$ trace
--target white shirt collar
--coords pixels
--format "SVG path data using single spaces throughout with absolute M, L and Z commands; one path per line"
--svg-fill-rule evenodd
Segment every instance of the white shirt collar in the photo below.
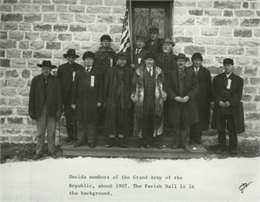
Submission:
M 89 70 L 90 72 L 92 68 L 93 67 L 85 67 L 86 72 L 89 68 Z
M 229 78 L 229 76 L 233 73 L 231 72 L 228 74 L 225 73 L 227 78 Z

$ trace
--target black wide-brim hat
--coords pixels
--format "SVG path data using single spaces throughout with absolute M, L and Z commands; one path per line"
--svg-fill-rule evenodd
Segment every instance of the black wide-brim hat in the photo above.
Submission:
M 51 61 L 47 60 L 45 60 L 41 63 L 43 64 L 37 64 L 37 66 L 42 67 L 51 67 L 52 69 L 56 68 L 56 66 L 51 64 Z
M 117 53 L 117 59 L 120 59 L 118 58 L 123 59 L 129 60 L 128 59 L 128 54 L 125 52 L 121 52 Z
M 194 53 L 192 56 L 191 60 L 193 60 L 198 59 L 202 61 L 203 59 L 202 55 L 199 53 Z
M 112 42 L 112 38 L 108 35 L 102 35 L 100 39 L 101 43 L 103 40 L 109 40 L 107 41 Z
M 189 58 L 185 56 L 187 55 L 180 53 L 179 55 L 178 53 L 177 60 L 180 59 L 184 59 L 186 62 L 189 61 Z
M 80 57 L 78 56 L 80 55 L 76 55 L 76 51 L 73 49 L 69 49 L 66 54 L 62 55 L 65 57 L 63 58 L 67 58 L 67 56 L 72 56 L 76 58 Z
M 141 35 L 137 35 L 136 38 L 136 42 L 137 40 L 141 40 L 145 42 L 146 42 L 146 37 Z
M 155 60 L 155 55 L 151 53 L 147 53 L 144 57 L 144 61 L 145 60 L 149 58 L 153 58 L 151 59 Z
M 149 33 L 159 33 L 159 29 L 155 27 L 153 27 L 149 29 Z
M 91 59 L 95 60 L 95 54 L 93 52 L 89 51 L 88 51 L 84 53 L 83 56 L 83 60 L 85 60 L 87 58 L 93 58 Z

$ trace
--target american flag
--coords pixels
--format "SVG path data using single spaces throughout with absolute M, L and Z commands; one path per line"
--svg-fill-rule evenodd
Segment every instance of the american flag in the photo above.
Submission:
M 120 42 L 119 52 L 126 52 L 127 50 L 130 46 L 130 36 L 129 19 L 129 11 L 127 1 L 126 3 L 126 10 L 124 18 L 123 25 L 122 34 Z

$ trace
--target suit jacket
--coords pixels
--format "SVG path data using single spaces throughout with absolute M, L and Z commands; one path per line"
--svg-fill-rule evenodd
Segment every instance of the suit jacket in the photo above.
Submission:
M 158 53 L 162 52 L 162 44 L 164 40 L 165 39 L 162 39 L 158 38 L 155 42 L 155 44 L 154 45 L 150 45 L 152 44 L 152 41 L 149 39 L 146 43 L 144 48 L 149 52 L 155 55 Z
M 63 110 L 62 106 L 62 102 L 61 89 L 59 79 L 55 77 L 51 74 L 48 81 L 46 99 L 47 108 L 47 112 L 48 116 L 53 117 L 54 117 L 58 114 L 61 114 Z M 36 118 L 40 117 L 44 104 L 44 83 L 42 74 L 40 74 L 32 79 L 32 80 L 29 97 L 29 112 L 30 116 L 35 116 Z
M 198 91 L 198 83 L 195 72 L 190 69 L 186 67 L 185 66 L 184 87 L 184 92 L 183 97 L 187 95 L 188 97 L 189 95 L 189 100 L 185 103 L 178 102 L 173 99 L 177 96 L 180 96 L 178 78 L 178 68 L 170 70 L 168 75 L 166 75 L 166 91 L 170 99 L 169 106 L 169 120 L 174 125 L 172 126 L 180 124 L 178 120 L 182 118 L 186 123 L 190 125 L 190 124 L 197 123 L 199 119 L 198 118 L 197 108 L 196 104 L 195 97 Z M 177 116 L 181 115 L 181 117 Z
M 244 120 L 244 115 L 242 101 L 241 103 L 243 88 L 243 79 L 235 74 L 233 73 L 229 76 L 232 76 L 231 91 L 231 96 L 228 100 L 231 106 L 230 106 L 234 121 L 236 132 L 237 134 L 245 131 Z M 212 121 L 212 129 L 223 130 L 221 131 L 225 130 L 221 123 L 221 108 L 219 105 L 219 101 L 220 103 L 221 99 L 220 95 L 222 90 L 223 82 L 226 76 L 224 72 L 214 77 L 213 82 L 212 89 L 212 93 L 214 101 L 214 107 Z
M 61 85 L 62 95 L 63 101 L 67 100 L 71 101 L 72 92 L 73 84 L 73 75 L 72 71 L 76 72 L 83 68 L 83 66 L 77 63 L 74 63 L 73 66 L 73 70 L 69 64 L 70 63 L 66 63 L 61 65 L 60 65 L 57 72 L 57 77 L 59 78 Z
M 76 118 L 81 121 L 85 121 L 89 122 L 96 121 L 97 105 L 98 102 L 102 103 L 103 101 L 103 80 L 100 72 L 96 67 L 92 67 L 91 71 L 87 73 L 84 68 L 80 70 L 76 73 L 73 89 L 72 94 L 72 104 L 76 104 Z M 93 82 L 91 87 L 91 77 Z
M 165 59 L 165 53 L 161 52 L 161 53 L 156 54 L 156 62 L 155 60 L 156 65 L 157 65 L 163 70 L 165 74 L 168 74 L 168 71 L 171 69 L 177 68 L 177 63 L 176 65 L 177 57 L 177 56 L 171 52 L 169 54 L 167 59 Z
M 146 49 L 142 48 L 140 52 L 136 54 L 136 49 L 134 49 L 133 56 L 133 61 L 134 59 L 133 63 L 136 65 L 140 64 L 144 63 L 144 57 L 148 52 Z M 140 63 L 139 62 L 140 60 Z
M 195 97 L 196 102 L 198 111 L 199 119 L 199 121 L 196 126 L 196 130 L 199 131 L 205 131 L 209 129 L 210 113 L 210 103 L 212 99 L 211 92 L 211 75 L 209 70 L 202 66 L 200 66 L 199 71 L 197 75 L 198 85 L 199 83 L 199 88 L 198 92 Z M 194 70 L 194 66 L 193 65 L 189 67 L 191 70 L 195 72 Z

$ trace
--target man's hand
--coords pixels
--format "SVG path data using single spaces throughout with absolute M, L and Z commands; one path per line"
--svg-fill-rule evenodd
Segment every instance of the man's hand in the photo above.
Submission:
M 225 103 L 222 101 L 220 101 L 219 104 L 220 107 L 225 107 Z
M 230 105 L 229 101 L 228 101 L 224 103 L 226 108 L 230 106 Z
M 133 94 L 132 93 L 131 98 L 134 103 L 138 101 L 138 97 L 135 95 Z
M 72 109 L 76 109 L 76 105 L 74 104 L 72 104 L 71 107 Z
M 103 104 L 99 102 L 98 102 L 97 105 L 97 107 L 99 107 Z
M 62 113 L 60 112 L 59 111 L 56 115 L 56 122 L 58 122 L 60 120 Z
M 184 103 L 188 102 L 189 98 L 189 96 L 186 96 L 182 98 L 182 103 Z
M 131 69 L 135 70 L 133 69 L 135 69 L 135 64 L 130 64 Z
M 173 99 L 178 102 L 182 102 L 182 97 L 178 96 L 177 96 Z

